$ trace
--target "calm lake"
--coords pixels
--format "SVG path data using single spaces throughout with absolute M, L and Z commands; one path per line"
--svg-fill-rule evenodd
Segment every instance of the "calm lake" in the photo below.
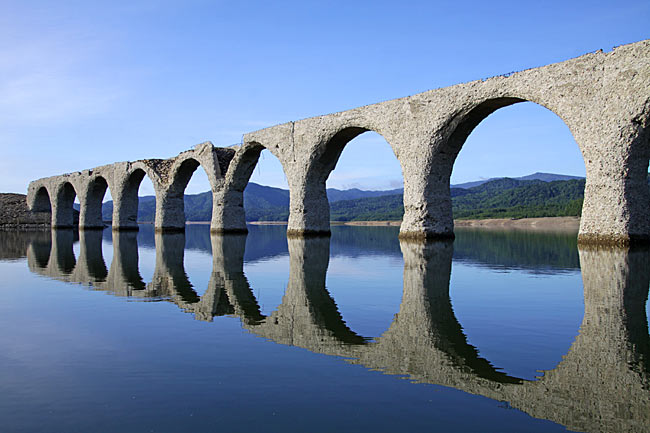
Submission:
M 185 234 L 155 234 L 152 226 L 142 225 L 139 232 L 69 231 L 0 233 L 0 368 L 0 432 L 110 432 L 254 431 L 349 432 L 439 431 L 443 432 L 650 431 L 650 339 L 647 322 L 647 300 L 650 281 L 650 251 L 643 249 L 578 248 L 575 234 L 457 228 L 455 242 L 423 243 L 398 241 L 398 227 L 332 227 L 332 238 L 287 239 L 284 226 L 249 226 L 249 235 L 212 236 L 207 225 L 189 225 Z

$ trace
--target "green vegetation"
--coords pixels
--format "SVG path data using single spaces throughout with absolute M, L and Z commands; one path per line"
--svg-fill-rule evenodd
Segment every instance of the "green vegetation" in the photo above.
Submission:
M 470 189 L 452 188 L 452 206 L 454 217 L 458 219 L 517 218 L 557 216 L 579 216 L 582 208 L 584 185 L 584 179 L 563 181 L 545 182 L 537 180 L 527 181 L 506 178 L 491 181 Z M 401 220 L 403 213 L 402 194 L 379 197 L 336 202 L 331 205 L 331 217 L 332 221 Z
M 564 180 L 547 182 L 539 180 L 522 180 L 506 178 L 489 181 L 471 188 L 451 188 L 453 212 L 455 219 L 516 218 L 559 216 L 579 216 L 581 212 L 585 181 L 581 179 Z M 348 191 L 334 191 L 330 206 L 330 216 L 333 221 L 365 221 L 400 220 L 404 213 L 401 190 L 386 191 L 387 195 L 376 196 L 381 192 L 350 190 L 348 197 L 356 197 L 350 200 L 344 200 Z M 281 189 L 263 186 L 251 183 L 244 192 L 244 204 L 248 221 L 287 221 L 289 213 L 289 191 Z M 211 217 L 212 201 L 211 193 L 205 193 L 185 196 L 185 212 L 187 221 L 209 221 Z M 140 198 L 138 221 L 153 221 L 155 212 L 155 198 L 150 196 Z M 112 211 L 112 201 L 103 205 L 104 219 L 110 219 Z
M 545 182 L 537 180 L 524 181 L 505 178 L 492 181 L 476 187 L 468 189 L 468 193 L 452 198 L 454 217 L 458 219 L 509 218 L 521 218 L 559 216 L 579 216 L 581 212 L 585 183 L 584 179 L 561 181 Z

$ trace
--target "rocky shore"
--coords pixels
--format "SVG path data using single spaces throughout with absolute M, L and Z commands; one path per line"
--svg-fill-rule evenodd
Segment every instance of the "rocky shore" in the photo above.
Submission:
M 51 224 L 51 212 L 31 212 L 28 208 L 25 195 L 13 193 L 0 193 L 0 230 L 30 230 L 48 229 Z

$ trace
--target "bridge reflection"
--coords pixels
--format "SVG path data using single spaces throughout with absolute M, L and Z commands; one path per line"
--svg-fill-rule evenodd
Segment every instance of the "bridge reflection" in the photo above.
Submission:
M 281 304 L 268 316 L 263 315 L 244 272 L 245 235 L 211 235 L 213 264 L 207 291 L 200 297 L 190 283 L 183 265 L 185 234 L 155 234 L 156 264 L 152 281 L 145 284 L 138 270 L 138 250 L 136 233 L 113 232 L 113 260 L 108 271 L 101 253 L 101 232 L 79 232 L 80 254 L 75 258 L 73 247 L 76 235 L 71 231 L 55 230 L 48 241 L 43 236 L 31 237 L 27 249 L 28 266 L 33 272 L 63 281 L 82 284 L 117 295 L 172 302 L 199 320 L 211 321 L 215 316 L 237 316 L 246 330 L 276 343 L 301 347 L 317 353 L 343 357 L 345 361 L 389 374 L 403 375 L 416 382 L 442 385 L 501 401 L 538 418 L 547 419 L 578 431 L 650 431 L 650 403 L 649 372 L 650 340 L 645 309 L 650 281 L 650 252 L 645 249 L 610 249 L 582 247 L 578 251 L 584 287 L 585 314 L 578 335 L 562 361 L 538 380 L 530 381 L 511 376 L 498 370 L 469 343 L 453 311 L 449 291 L 454 245 L 450 242 L 427 243 L 401 241 L 399 245 L 404 259 L 403 294 L 399 310 L 389 328 L 378 338 L 371 340 L 356 333 L 347 326 L 325 284 L 330 255 L 330 240 L 326 238 L 289 238 L 290 276 Z

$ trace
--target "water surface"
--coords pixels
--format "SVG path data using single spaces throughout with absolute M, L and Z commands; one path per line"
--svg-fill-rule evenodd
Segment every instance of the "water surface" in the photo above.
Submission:
M 650 424 L 647 357 L 649 346 L 646 305 L 650 275 L 650 254 L 644 250 L 577 249 L 575 235 L 458 229 L 455 243 L 398 242 L 396 227 L 332 227 L 332 238 L 287 239 L 283 226 L 251 226 L 248 236 L 211 236 L 207 226 L 188 226 L 185 234 L 156 234 L 145 224 L 137 233 L 55 231 L 30 233 L 0 232 L 0 348 L 0 431 L 134 431 L 514 431 L 648 431 Z

